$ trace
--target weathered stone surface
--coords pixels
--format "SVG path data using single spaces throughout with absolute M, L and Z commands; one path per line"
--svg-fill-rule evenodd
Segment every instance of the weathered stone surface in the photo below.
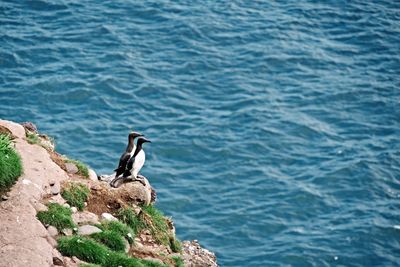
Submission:
M 62 205 L 64 205 L 66 203 L 65 199 L 62 198 L 60 194 L 56 194 L 58 195 L 53 195 L 49 200 L 50 203 L 56 203 Z
M 24 129 L 29 131 L 30 132 L 34 133 L 38 133 L 38 130 L 35 124 L 31 122 L 24 122 L 20 124 L 24 127 Z
M 36 202 L 32 204 L 35 209 L 37 212 L 42 211 L 47 211 L 48 209 L 49 208 L 45 205 L 39 202 Z
M 54 238 L 50 236 L 46 236 L 46 239 L 49 244 L 54 248 L 58 247 L 57 246 L 57 242 Z
M 53 265 L 52 252 L 53 247 L 47 240 L 49 236 L 47 230 L 36 217 L 36 208 L 33 203 L 39 202 L 44 194 L 43 188 L 48 184 L 48 178 L 53 177 L 57 180 L 67 179 L 65 172 L 51 160 L 48 152 L 41 146 L 35 146 L 28 144 L 25 138 L 25 129 L 19 124 L 8 121 L 0 120 L 0 124 L 10 130 L 15 138 L 15 147 L 22 159 L 23 169 L 23 173 L 16 183 L 11 189 L 9 193 L 9 199 L 0 203 L 0 266 L 24 267 L 29 266 L 34 266 L 49 267 Z
M 65 163 L 65 167 L 67 172 L 71 174 L 75 174 L 79 171 L 76 165 L 72 163 Z
M 75 207 L 71 207 L 72 214 L 73 213 L 77 213 L 78 209 Z
M 84 212 L 77 212 L 73 214 L 72 215 L 73 222 L 78 225 L 89 224 L 97 224 L 99 223 L 99 219 L 97 215 L 93 213 L 86 211 L 82 211 Z
M 202 267 L 218 267 L 216 258 L 215 254 L 206 249 L 202 248 L 196 239 L 192 241 L 183 241 L 182 244 L 182 258 L 184 262 L 185 266 Z
M 118 219 L 111 214 L 109 213 L 102 213 L 101 216 L 102 219 L 108 221 L 118 221 Z
M 58 235 L 58 231 L 56 227 L 52 226 L 49 226 L 47 229 L 48 232 L 51 237 L 54 237 Z
M 64 264 L 63 257 L 60 252 L 56 249 L 53 249 L 52 253 L 53 257 L 53 264 L 56 266 L 63 266 Z
M 83 225 L 78 228 L 78 234 L 81 235 L 90 235 L 95 233 L 99 233 L 103 231 L 102 230 L 92 225 Z
M 63 204 L 63 206 L 67 208 L 71 208 L 69 204 L 67 203 Z
M 61 232 L 66 236 L 72 236 L 73 234 L 73 230 L 71 229 L 63 229 Z
M 60 193 L 61 187 L 59 182 L 55 182 L 53 185 L 52 187 L 51 185 L 51 191 L 52 195 L 58 195 Z
M 89 169 L 88 171 L 89 175 L 89 179 L 93 181 L 98 181 L 98 178 L 96 173 L 93 169 Z

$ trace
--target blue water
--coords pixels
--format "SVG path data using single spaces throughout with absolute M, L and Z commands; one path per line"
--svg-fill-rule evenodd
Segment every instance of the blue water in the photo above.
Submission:
M 77 1 L 5 1 L 0 3 L 0 118 L 18 121 L 34 121 L 41 131 L 55 137 L 58 151 L 86 162 L 100 173 L 108 173 L 114 168 L 126 144 L 128 132 L 133 129 L 144 133 L 154 142 L 146 146 L 147 162 L 141 173 L 150 179 L 158 194 L 158 207 L 175 220 L 179 239 L 198 239 L 202 245 L 216 253 L 221 266 L 400 266 L 400 1 L 278 1 Z

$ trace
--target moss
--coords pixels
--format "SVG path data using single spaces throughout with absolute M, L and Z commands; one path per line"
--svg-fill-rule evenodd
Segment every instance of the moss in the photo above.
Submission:
M 78 208 L 80 210 L 84 210 L 82 209 L 86 206 L 84 204 L 88 197 L 90 192 L 89 188 L 86 185 L 78 183 L 70 183 L 62 190 L 61 194 L 63 198 L 67 201 L 67 203 Z
M 177 256 L 173 256 L 172 258 L 175 262 L 175 266 L 178 267 L 185 267 L 184 263 L 181 257 Z
M 0 193 L 7 191 L 9 187 L 11 187 L 22 173 L 22 165 L 20 157 L 12 146 L 10 138 L 8 135 L 0 134 Z
M 70 209 L 55 203 L 50 203 L 48 207 L 48 211 L 41 211 L 37 213 L 37 218 L 44 224 L 52 225 L 61 231 L 63 229 L 67 228 L 71 228 L 71 229 L 75 227 L 75 225 L 72 220 L 72 216 L 71 218 L 72 213 Z
M 95 233 L 89 236 L 91 237 L 95 240 L 103 244 L 109 248 L 114 251 L 120 252 L 124 252 L 125 248 L 125 244 L 123 236 L 122 237 L 120 233 L 114 231 L 106 230 L 99 233 Z
M 131 245 L 132 244 L 134 240 L 135 234 L 133 230 L 130 227 L 123 223 L 118 221 L 104 221 L 100 224 L 102 225 L 95 225 L 98 226 L 101 230 L 106 231 L 111 231 L 116 233 L 123 237 L 127 238 L 127 239 Z
M 75 256 L 84 261 L 91 263 L 98 264 L 104 267 L 116 267 L 120 266 L 129 267 L 167 267 L 167 265 L 161 264 L 156 262 L 134 258 L 131 258 L 124 254 L 111 251 L 104 245 L 100 244 L 95 241 L 88 238 L 77 236 L 71 237 L 63 237 L 59 239 L 58 248 L 61 253 L 65 256 Z
M 85 164 L 78 160 L 69 159 L 65 159 L 65 162 L 70 163 L 72 163 L 76 165 L 78 169 L 78 174 L 83 176 L 87 178 L 89 177 L 89 172 L 88 168 Z
M 137 235 L 140 231 L 146 227 L 146 226 L 135 213 L 131 208 L 124 208 L 126 209 L 122 209 L 118 212 L 117 216 L 120 220 L 124 222 L 134 231 L 135 235 Z
M 38 144 L 40 143 L 40 139 L 38 135 L 35 133 L 30 132 L 26 133 L 26 139 L 28 143 L 33 144 Z

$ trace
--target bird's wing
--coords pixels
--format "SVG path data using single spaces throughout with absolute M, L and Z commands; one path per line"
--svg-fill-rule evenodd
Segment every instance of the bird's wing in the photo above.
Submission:
M 125 171 L 123 175 L 125 177 L 127 177 L 131 175 L 131 171 L 134 163 L 135 161 L 135 157 L 132 156 L 132 158 L 131 156 L 127 164 Z
M 113 171 L 115 171 L 119 170 L 123 172 L 125 170 L 128 163 L 130 157 L 130 153 L 124 153 L 121 157 L 119 163 L 118 168 Z

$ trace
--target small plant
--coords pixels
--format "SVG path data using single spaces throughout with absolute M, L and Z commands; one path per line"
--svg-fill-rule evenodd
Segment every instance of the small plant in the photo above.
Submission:
M 63 237 L 59 239 L 58 250 L 65 256 L 75 256 L 84 261 L 95 264 L 98 264 L 103 267 L 116 267 L 120 266 L 129 267 L 168 267 L 167 265 L 161 264 L 157 262 L 128 257 L 127 255 L 109 250 L 106 246 L 102 245 L 91 239 L 79 236 L 75 236 L 71 237 Z
M 123 237 L 127 238 L 128 242 L 131 244 L 133 243 L 135 235 L 134 231 L 128 226 L 125 224 L 121 222 L 117 221 L 104 221 L 100 224 L 102 225 L 95 225 L 99 228 L 104 231 L 111 231 L 116 233 Z
M 95 240 L 103 244 L 109 248 L 114 251 L 120 252 L 124 252 L 125 248 L 125 244 L 123 236 L 122 237 L 120 233 L 114 231 L 106 230 L 99 233 L 95 233 L 89 236 L 91 237 Z
M 135 213 L 132 209 L 133 208 L 127 208 L 119 210 L 117 216 L 120 220 L 124 222 L 132 229 L 133 229 L 135 235 L 137 235 L 140 231 L 146 227 L 146 226 Z
M 48 207 L 48 211 L 41 211 L 37 213 L 37 218 L 44 224 L 45 224 L 51 225 L 55 227 L 60 231 L 65 228 L 69 228 L 71 229 L 75 227 L 75 225 L 72 220 L 72 213 L 70 209 L 62 206 L 56 203 L 50 203 Z
M 4 134 L 0 134 L 0 193 L 7 190 L 11 186 L 13 185 L 16 180 L 22 173 L 22 165 L 20 157 L 12 146 L 11 140 L 10 140 L 9 136 Z
M 185 267 L 184 263 L 181 257 L 177 256 L 173 256 L 172 258 L 175 262 L 175 267 Z
M 38 135 L 38 134 L 30 132 L 27 132 L 26 135 L 26 139 L 28 143 L 33 144 L 38 144 L 40 143 L 40 139 Z
M 83 210 L 84 206 L 85 207 L 84 203 L 85 203 L 89 195 L 90 191 L 88 187 L 86 185 L 78 183 L 70 183 L 62 190 L 61 194 L 63 198 L 67 201 L 67 203 L 78 208 L 79 210 Z
M 146 226 L 146 228 L 150 229 L 151 233 L 158 243 L 168 246 L 170 246 L 170 238 L 171 234 L 166 221 L 162 213 L 152 205 L 147 205 L 149 206 L 143 206 L 142 209 L 143 213 L 142 218 Z
M 58 241 L 58 250 L 65 256 L 75 256 L 84 261 L 91 263 L 99 264 L 103 265 L 106 261 L 108 255 L 110 251 L 108 250 L 106 246 L 100 244 L 93 240 L 79 236 L 75 236 L 71 237 L 61 237 Z
M 80 264 L 79 267 L 101 267 L 101 265 L 93 264 Z
M 173 252 L 181 252 L 182 250 L 182 245 L 180 241 L 180 240 L 175 237 L 174 238 L 171 234 L 170 239 L 170 247 Z
M 70 163 L 72 163 L 76 165 L 78 169 L 78 174 L 83 176 L 87 178 L 89 177 L 89 172 L 88 168 L 85 164 L 78 160 L 69 159 L 65 159 L 65 162 Z

